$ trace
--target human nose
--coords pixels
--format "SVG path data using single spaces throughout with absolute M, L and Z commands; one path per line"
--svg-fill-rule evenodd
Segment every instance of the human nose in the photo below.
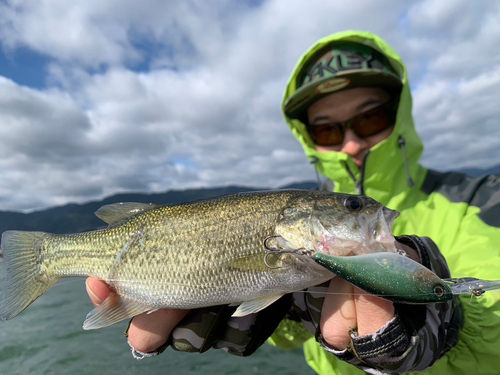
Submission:
M 366 140 L 359 137 L 350 129 L 346 129 L 342 146 L 341 151 L 342 152 L 347 154 L 354 158 L 362 155 L 369 147 L 368 143 Z

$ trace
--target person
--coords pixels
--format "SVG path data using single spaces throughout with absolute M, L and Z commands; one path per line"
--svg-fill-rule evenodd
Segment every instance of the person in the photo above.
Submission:
M 474 179 L 456 172 L 442 173 L 427 169 L 418 163 L 424 148 L 415 130 L 411 113 L 411 94 L 405 67 L 399 56 L 379 37 L 368 32 L 348 31 L 331 35 L 316 42 L 299 60 L 287 84 L 282 105 L 285 120 L 316 169 L 326 180 L 320 185 L 323 190 L 366 195 L 401 213 L 393 227 L 399 247 L 442 278 L 467 276 L 496 280 L 500 256 L 500 181 L 492 175 Z M 393 303 L 365 293 L 336 276 L 329 283 L 285 296 L 266 309 L 235 323 L 229 307 L 219 306 L 191 311 L 162 310 L 134 318 L 128 331 L 130 344 L 137 355 L 157 354 L 168 344 L 177 350 L 202 352 L 210 348 L 222 348 L 235 355 L 249 355 L 261 345 L 270 334 L 270 344 L 286 349 L 304 346 L 306 360 L 315 371 L 322 374 L 399 373 L 422 371 L 432 374 L 496 374 L 500 365 L 500 292 L 490 292 L 473 299 L 468 295 L 457 297 L 446 303 L 423 305 L 409 305 Z M 89 294 L 96 304 L 112 292 L 99 280 L 88 279 Z

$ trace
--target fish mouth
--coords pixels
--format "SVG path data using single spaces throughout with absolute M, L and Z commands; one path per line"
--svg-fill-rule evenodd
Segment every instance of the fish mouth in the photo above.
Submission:
M 395 240 L 394 236 L 392 232 L 392 228 L 395 220 L 400 214 L 398 211 L 392 210 L 386 207 L 383 207 L 381 212 L 379 213 L 373 233 L 375 241 L 381 244 L 386 251 L 395 252 Z
M 393 210 L 386 207 L 383 207 L 382 212 L 386 222 L 389 227 L 392 228 L 394 222 L 397 217 L 399 217 L 400 213 L 399 211 Z

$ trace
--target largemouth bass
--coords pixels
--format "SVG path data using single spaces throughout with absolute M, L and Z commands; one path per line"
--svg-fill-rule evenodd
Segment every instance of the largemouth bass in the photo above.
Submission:
M 62 278 L 77 276 L 92 276 L 104 280 L 116 293 L 88 314 L 83 328 L 92 329 L 104 327 L 145 312 L 163 308 L 188 309 L 227 304 L 240 305 L 233 316 L 242 316 L 259 311 L 287 293 L 322 283 L 333 277 L 332 273 L 298 250 L 311 249 L 336 255 L 359 254 L 384 251 L 395 251 L 391 227 L 398 213 L 388 209 L 370 198 L 324 192 L 301 190 L 276 191 L 234 194 L 212 199 L 176 205 L 153 205 L 134 203 L 108 205 L 99 209 L 95 214 L 110 225 L 106 229 L 76 234 L 58 235 L 41 232 L 8 231 L 3 234 L 1 243 L 7 271 L 0 304 L 0 320 L 7 320 L 15 317 Z

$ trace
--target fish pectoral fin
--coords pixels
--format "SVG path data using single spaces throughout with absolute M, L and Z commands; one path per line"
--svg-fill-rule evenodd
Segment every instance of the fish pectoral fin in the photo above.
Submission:
M 155 204 L 137 203 L 129 202 L 127 203 L 123 203 L 109 204 L 101 207 L 94 213 L 98 218 L 111 225 L 125 219 L 127 219 L 139 213 L 151 210 L 157 208 L 164 206 L 160 204 Z
M 82 328 L 87 330 L 103 328 L 119 322 L 123 320 L 131 318 L 147 311 L 154 310 L 154 308 L 145 304 L 122 297 L 115 293 L 112 293 L 103 303 L 91 311 L 87 316 Z
M 252 300 L 243 302 L 238 308 L 232 315 L 232 317 L 238 317 L 245 316 L 252 313 L 255 313 L 262 310 L 270 305 L 276 301 L 284 295 L 284 293 L 276 294 L 268 295 Z
M 250 254 L 236 258 L 229 261 L 225 264 L 226 267 L 242 271 L 269 271 L 270 269 L 265 262 L 265 254 Z

